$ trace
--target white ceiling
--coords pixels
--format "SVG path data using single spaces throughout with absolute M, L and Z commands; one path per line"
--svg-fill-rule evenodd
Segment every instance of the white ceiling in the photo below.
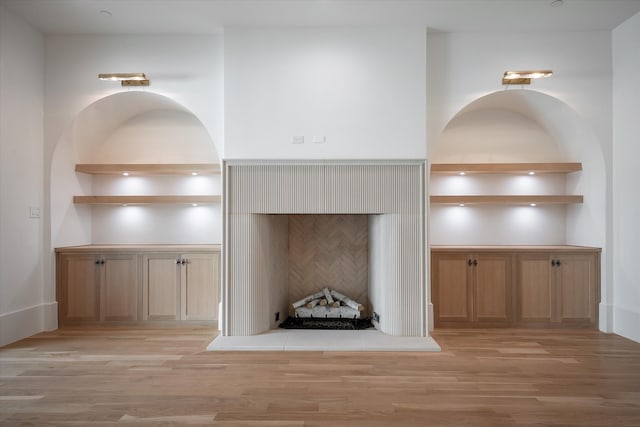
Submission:
M 611 30 L 640 11 L 640 0 L 562 0 L 562 6 L 552 7 L 552 0 L 0 0 L 1 4 L 46 34 L 203 34 L 220 32 L 226 26 L 421 26 L 433 31 L 507 31 L 511 32 Z

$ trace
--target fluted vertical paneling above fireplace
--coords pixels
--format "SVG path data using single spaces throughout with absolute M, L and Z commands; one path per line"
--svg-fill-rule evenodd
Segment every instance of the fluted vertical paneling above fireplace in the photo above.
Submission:
M 282 230 L 286 228 L 286 214 L 369 214 L 369 296 L 372 308 L 381 317 L 375 326 L 385 333 L 398 336 L 427 336 L 425 250 L 426 162 L 419 160 L 367 161 L 322 161 L 228 160 L 224 166 L 224 255 L 222 301 L 222 334 L 228 336 L 260 334 L 275 326 L 275 312 L 287 315 L 287 263 Z

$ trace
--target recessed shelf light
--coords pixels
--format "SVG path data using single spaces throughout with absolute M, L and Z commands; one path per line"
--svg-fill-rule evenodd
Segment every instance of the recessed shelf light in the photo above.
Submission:
M 536 206 L 536 203 L 530 203 L 529 206 L 534 207 Z
M 464 207 L 466 205 L 464 203 L 460 203 L 459 205 L 460 207 Z
M 120 206 L 126 207 L 129 205 L 127 204 L 123 204 Z
M 192 172 L 191 174 L 192 176 L 196 176 L 199 174 L 196 172 Z
M 463 176 L 464 175 L 467 173 L 463 172 L 459 172 L 459 175 Z
M 197 207 L 199 205 L 197 203 L 193 203 L 192 205 L 193 207 Z
M 529 173 L 528 171 L 528 175 L 535 175 L 535 172 L 534 171 L 530 171 Z
M 125 176 L 129 176 L 129 173 L 127 172 L 123 172 L 122 175 Z

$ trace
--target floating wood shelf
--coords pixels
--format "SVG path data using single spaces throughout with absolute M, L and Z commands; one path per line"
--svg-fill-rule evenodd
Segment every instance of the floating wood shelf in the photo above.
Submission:
M 432 163 L 431 168 L 431 174 L 458 174 L 462 172 L 466 174 L 527 174 L 531 172 L 543 174 L 558 173 L 570 173 L 582 170 L 582 163 L 568 162 L 570 163 Z
M 583 195 L 432 195 L 430 198 L 431 203 L 438 204 L 488 204 L 511 205 L 529 205 L 533 203 L 542 205 L 545 204 L 579 204 L 583 203 Z
M 217 164 L 76 164 L 75 169 L 76 172 L 97 175 L 122 175 L 126 173 L 130 176 L 155 175 L 191 175 L 195 173 L 199 175 L 205 175 L 220 174 L 220 166 Z
M 151 196 L 119 196 L 74 196 L 73 199 L 74 204 L 107 205 L 117 204 L 122 205 L 157 204 L 211 204 L 221 202 L 221 196 L 215 195 L 173 195 Z

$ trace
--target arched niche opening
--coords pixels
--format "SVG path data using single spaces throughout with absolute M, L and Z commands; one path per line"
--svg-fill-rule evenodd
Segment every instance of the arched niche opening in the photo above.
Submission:
M 566 244 L 605 247 L 605 167 L 601 149 L 594 132 L 567 104 L 551 96 L 536 91 L 515 89 L 495 92 L 482 97 L 465 106 L 448 122 L 432 151 L 431 163 L 479 163 L 582 162 L 583 171 L 566 175 L 506 176 L 455 176 L 445 177 L 431 176 L 430 194 L 580 194 L 584 196 L 584 204 L 536 206 L 534 210 L 527 206 L 502 206 L 482 205 L 461 207 L 457 206 L 432 205 L 430 219 L 430 240 L 432 244 L 506 244 L 527 245 Z
M 51 237 L 52 247 L 89 244 L 154 244 L 173 243 L 180 244 L 219 243 L 221 239 L 220 205 L 143 205 L 131 206 L 109 205 L 78 205 L 73 203 L 73 195 L 220 195 L 220 180 L 218 175 L 196 176 L 142 176 L 92 175 L 75 172 L 75 164 L 219 164 L 219 159 L 214 143 L 201 121 L 185 107 L 165 96 L 153 93 L 136 91 L 118 93 L 98 100 L 81 111 L 58 141 L 52 158 L 51 173 Z

